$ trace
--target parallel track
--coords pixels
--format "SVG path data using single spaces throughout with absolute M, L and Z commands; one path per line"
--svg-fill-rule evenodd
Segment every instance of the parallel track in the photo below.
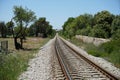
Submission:
M 75 50 L 73 49 L 60 39 L 61 38 L 56 37 L 55 45 L 55 49 L 57 54 L 58 60 L 60 64 L 62 70 L 64 74 L 65 80 L 118 80 L 118 78 L 117 78 L 100 67 L 93 62 L 89 60 L 84 56 L 80 54 Z

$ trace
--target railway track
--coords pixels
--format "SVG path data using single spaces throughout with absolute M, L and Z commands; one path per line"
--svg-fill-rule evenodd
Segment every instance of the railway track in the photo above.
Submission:
M 63 79 L 60 80 L 120 80 L 114 76 L 103 69 L 97 65 L 93 62 L 89 60 L 84 56 L 80 54 L 73 49 L 69 46 L 57 36 L 56 38 L 55 45 L 56 54 L 58 58 L 59 64 L 60 62 L 61 69 L 60 73 L 62 74 Z

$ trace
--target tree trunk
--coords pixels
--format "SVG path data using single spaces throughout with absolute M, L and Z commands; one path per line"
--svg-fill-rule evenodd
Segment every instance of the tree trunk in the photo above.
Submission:
M 21 45 L 21 49 L 23 49 L 23 38 L 20 38 Z
M 36 30 L 35 35 L 37 38 L 38 36 L 38 32 Z
M 17 49 L 17 50 L 22 49 L 22 47 L 20 43 L 17 42 L 17 40 L 22 30 L 22 21 L 20 21 L 20 30 L 18 31 L 18 33 L 16 33 L 16 36 L 13 34 L 13 37 L 14 37 L 14 44 L 15 44 L 15 49 Z M 21 39 L 20 42 L 21 42 Z M 13 33 L 15 33 L 13 32 Z
M 17 44 L 17 39 L 18 38 L 14 37 L 14 41 L 15 49 L 18 49 Z
M 20 43 L 17 42 L 17 37 L 14 37 L 14 41 L 15 49 L 19 50 L 20 48 L 21 50 L 21 46 Z

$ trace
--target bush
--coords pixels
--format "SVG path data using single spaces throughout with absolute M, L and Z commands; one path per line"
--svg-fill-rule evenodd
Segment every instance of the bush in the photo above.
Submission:
M 18 75 L 20 75 L 20 71 L 21 72 L 26 69 L 27 65 L 27 62 L 29 61 L 24 60 L 21 55 L 17 54 L 10 54 L 8 55 L 2 55 L 0 56 L 2 60 L 3 61 L 0 61 L 1 62 L 0 65 L 0 70 L 1 68 L 0 72 L 1 76 L 0 74 L 0 79 L 3 80 L 16 80 Z
M 97 57 L 102 57 L 107 60 L 113 63 L 115 66 L 120 67 L 120 40 L 112 40 L 108 42 L 104 43 L 97 47 L 95 45 L 91 44 L 85 43 L 73 37 L 71 40 L 72 43 L 76 44 L 76 45 L 84 48 L 84 50 L 85 50 L 90 54 Z
M 119 29 L 117 30 L 116 30 L 112 36 L 112 38 L 116 40 L 120 40 L 120 29 Z
M 99 57 L 103 54 L 98 53 L 100 52 L 96 50 L 90 50 L 86 52 L 88 52 L 88 53 L 94 56 Z
M 25 49 L 23 50 L 14 50 L 13 39 L 12 39 L 6 38 L 8 39 L 4 39 L 9 41 L 9 45 L 7 46 L 9 46 L 9 50 L 12 51 L 11 53 L 6 55 L 4 54 L 0 54 L 0 80 L 17 80 L 17 79 L 21 73 L 27 69 L 28 65 L 29 58 L 30 59 L 34 57 L 34 56 L 38 51 L 40 47 L 46 43 L 49 39 L 49 38 L 44 39 L 42 38 L 27 38 L 27 42 L 25 44 L 24 42 Z
M 106 52 L 110 54 L 111 53 L 115 51 L 118 52 L 120 49 L 120 40 L 112 40 L 112 41 L 105 43 L 104 43 L 99 47 L 101 48 Z
M 111 60 L 110 61 L 114 63 L 117 67 L 120 67 L 120 51 L 119 53 L 114 51 L 114 53 L 113 51 L 110 55 Z
M 107 55 L 103 56 L 109 58 L 109 61 L 113 63 L 118 67 L 120 67 L 120 40 L 112 40 L 112 41 L 105 43 L 104 43 L 100 46 L 98 47 L 103 50 L 104 54 L 105 54 Z M 101 52 L 101 51 L 100 50 L 100 52 Z

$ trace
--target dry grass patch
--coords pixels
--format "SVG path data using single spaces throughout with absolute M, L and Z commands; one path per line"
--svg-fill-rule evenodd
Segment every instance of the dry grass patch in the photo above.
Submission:
M 120 40 L 112 40 L 108 42 L 102 44 L 98 46 L 96 46 L 91 43 L 85 43 L 80 40 L 77 39 L 73 37 L 71 40 L 72 43 L 80 47 L 86 51 L 90 54 L 97 57 L 101 57 L 112 63 L 117 67 L 120 68 Z
M 14 42 L 12 38 L 4 38 L 6 39 L 0 38 L 0 41 L 8 40 L 8 44 L 10 53 L 6 55 L 4 54 L 0 54 L 0 80 L 17 80 L 18 76 L 24 71 L 27 69 L 28 65 L 29 58 L 30 59 L 34 57 L 34 54 L 36 54 L 40 47 L 46 43 L 49 39 L 47 37 L 46 39 L 40 38 L 26 38 L 28 39 L 24 42 L 23 47 L 26 49 L 22 50 L 15 50 L 14 46 Z

